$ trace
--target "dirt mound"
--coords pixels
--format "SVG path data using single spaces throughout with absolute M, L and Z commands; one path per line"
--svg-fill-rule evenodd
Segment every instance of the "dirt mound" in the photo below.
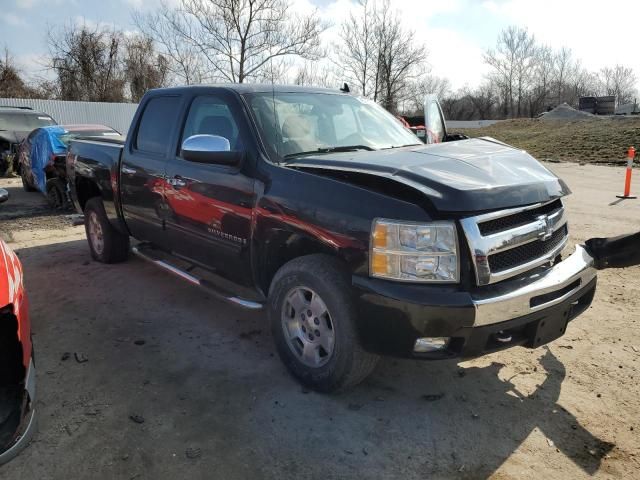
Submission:
M 593 119 L 598 118 L 598 117 L 590 113 L 577 110 L 565 103 L 559 105 L 550 111 L 544 113 L 541 117 L 541 119 L 546 120 L 564 120 L 562 119 L 570 120 Z
M 493 125 L 483 128 L 456 129 L 455 131 L 464 133 L 472 137 L 489 136 L 527 151 L 540 160 L 554 160 L 593 163 L 608 163 L 612 164 L 625 163 L 628 148 L 631 144 L 638 147 L 640 136 L 640 116 L 601 117 L 589 115 L 589 118 L 576 120 L 566 119 L 557 119 L 553 121 L 540 119 L 521 119 L 500 121 Z

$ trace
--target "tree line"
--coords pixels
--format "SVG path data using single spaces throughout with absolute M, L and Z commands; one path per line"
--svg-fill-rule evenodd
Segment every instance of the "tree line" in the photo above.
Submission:
M 555 49 L 539 43 L 527 29 L 513 26 L 499 33 L 495 47 L 487 50 L 483 56 L 490 72 L 478 87 L 453 90 L 448 79 L 432 75 L 428 63 L 428 46 L 416 40 L 415 33 L 403 25 L 399 13 L 388 0 L 360 0 L 350 15 L 336 27 L 337 39 L 328 45 L 322 41 L 322 33 L 331 26 L 322 20 L 317 11 L 303 14 L 294 12 L 286 0 L 181 0 L 177 7 L 162 3 L 156 10 L 145 13 L 138 11 L 131 14 L 136 33 L 106 27 L 72 24 L 49 30 L 46 39 L 49 48 L 47 66 L 54 73 L 51 78 L 34 82 L 25 82 L 8 50 L 0 60 L 0 97 L 32 97 L 107 102 L 138 101 L 147 89 L 171 85 L 226 82 L 292 83 L 337 88 L 346 81 L 354 92 L 378 102 L 393 113 L 420 114 L 425 93 L 437 93 L 448 119 L 483 119 L 534 116 L 563 102 L 575 106 L 581 95 L 617 95 L 620 104 L 634 101 L 636 77 L 632 69 L 618 64 L 590 73 L 568 48 Z

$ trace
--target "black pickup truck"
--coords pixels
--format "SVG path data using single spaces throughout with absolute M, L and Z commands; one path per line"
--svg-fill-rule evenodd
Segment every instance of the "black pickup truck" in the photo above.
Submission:
M 449 135 L 436 99 L 425 101 L 426 121 L 430 144 L 425 145 L 391 115 L 372 102 L 336 90 L 250 85 L 221 85 L 159 89 L 148 92 L 140 103 L 126 141 L 82 140 L 72 142 L 67 160 L 72 199 L 84 218 L 91 254 L 96 260 L 109 263 L 126 260 L 129 251 L 238 306 L 267 311 L 276 346 L 284 363 L 301 382 L 324 392 L 355 385 L 372 371 L 380 354 L 427 359 L 468 358 L 514 346 L 537 347 L 564 334 L 567 324 L 591 304 L 597 282 L 593 260 L 582 246 L 566 257 L 561 256 L 569 235 L 562 197 L 570 192 L 564 183 L 527 153 L 490 138 L 466 139 Z

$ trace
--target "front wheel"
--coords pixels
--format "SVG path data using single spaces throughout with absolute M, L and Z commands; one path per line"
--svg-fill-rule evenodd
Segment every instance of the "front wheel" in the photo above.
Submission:
M 67 210 L 70 206 L 67 196 L 65 183 L 60 178 L 52 178 L 46 181 L 46 192 L 47 200 L 51 208 L 58 210 Z
M 293 375 L 304 384 L 318 391 L 329 392 L 346 389 L 359 383 L 371 373 L 377 362 L 378 356 L 365 351 L 362 347 L 356 331 L 356 312 L 348 273 L 336 259 L 325 255 L 311 255 L 292 260 L 279 270 L 273 280 L 269 296 L 269 314 L 272 331 L 280 357 Z
M 88 200 L 85 206 L 84 215 L 85 229 L 92 257 L 96 260 L 103 263 L 116 263 L 121 262 L 127 259 L 129 250 L 129 236 L 117 231 L 110 223 L 105 211 L 104 206 L 100 197 L 93 197 Z

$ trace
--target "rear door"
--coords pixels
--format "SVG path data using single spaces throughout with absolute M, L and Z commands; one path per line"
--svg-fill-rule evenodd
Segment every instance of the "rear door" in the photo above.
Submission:
M 447 133 L 446 132 L 446 124 L 442 110 L 437 98 L 434 94 L 425 95 L 424 109 L 426 133 L 426 137 L 424 140 L 426 144 L 439 143 L 445 141 Z
M 223 90 L 213 90 L 209 93 L 192 97 L 178 146 L 192 135 L 205 134 L 221 136 L 229 140 L 231 150 L 242 152 L 243 159 L 240 165 L 225 165 L 191 162 L 182 158 L 178 147 L 167 164 L 165 194 L 167 204 L 166 227 L 170 238 L 172 251 L 214 270 L 220 276 L 237 284 L 248 286 L 252 284 L 250 261 L 251 217 L 254 200 L 254 179 L 250 173 L 253 155 L 252 150 L 246 147 L 251 143 L 250 129 L 239 99 L 230 92 Z
M 164 174 L 167 161 L 179 129 L 178 124 L 182 99 L 180 95 L 157 95 L 149 98 L 142 107 L 143 109 L 137 125 L 131 134 L 132 138 L 126 145 L 122 155 L 120 174 L 120 192 L 123 212 L 127 224 L 133 236 L 138 239 L 148 241 L 163 248 L 168 248 L 167 236 L 164 227 L 164 211 L 166 206 L 164 195 L 165 182 Z

